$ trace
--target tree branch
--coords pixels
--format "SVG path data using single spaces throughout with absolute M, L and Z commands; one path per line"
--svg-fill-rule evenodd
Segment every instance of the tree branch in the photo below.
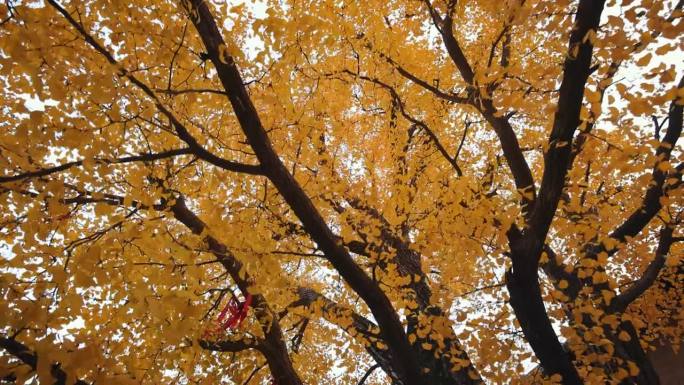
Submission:
M 84 27 L 71 16 L 71 14 L 62 7 L 54 0 L 46 0 L 54 8 L 74 27 L 87 43 L 105 58 L 109 64 L 116 68 L 119 74 L 125 77 L 153 101 L 156 107 L 162 114 L 168 118 L 175 130 L 179 138 L 185 142 L 197 157 L 226 170 L 255 175 L 263 175 L 263 170 L 260 166 L 246 165 L 228 160 L 220 157 L 207 150 L 191 135 L 189 131 L 167 107 L 166 108 L 155 92 L 146 84 L 141 81 L 131 72 L 125 68 L 115 59 L 113 55 L 100 44 L 86 31 Z
M 109 159 L 97 158 L 93 160 L 97 163 L 110 164 L 119 164 L 143 161 L 144 162 L 153 161 L 182 155 L 193 154 L 190 148 L 183 148 L 165 151 L 158 153 L 150 153 L 133 156 L 124 157 L 116 159 Z M 46 176 L 52 174 L 64 171 L 74 167 L 82 166 L 86 160 L 81 160 L 66 163 L 56 166 L 18 174 L 9 176 L 0 176 L 0 183 L 12 182 L 24 179 Z
M 378 333 L 379 329 L 376 324 L 350 309 L 343 307 L 310 288 L 301 287 L 296 290 L 300 298 L 288 306 L 288 308 L 299 307 L 309 307 L 315 302 L 320 302 L 323 315 L 325 319 L 339 327 L 352 337 L 362 339 L 367 352 L 383 370 L 386 374 L 396 382 L 400 381 L 391 364 L 392 361 L 390 352 L 385 348 L 380 348 L 378 343 L 380 340 Z M 351 317 L 352 322 L 346 326 L 340 325 L 340 321 L 346 316 Z
M 507 117 L 497 110 L 491 98 L 480 91 L 480 85 L 476 84 L 474 72 L 453 32 L 453 26 L 452 11 L 442 18 L 437 11 L 431 4 L 429 0 L 424 0 L 435 26 L 440 33 L 447 52 L 464 80 L 468 86 L 470 104 L 476 108 L 493 128 L 498 138 L 508 165 L 513 176 L 516 187 L 522 194 L 522 203 L 525 213 L 531 212 L 535 197 L 535 185 L 531 171 L 521 149 L 515 132 Z
M 238 352 L 250 349 L 260 350 L 259 344 L 255 343 L 248 343 L 244 341 L 234 341 L 226 340 L 216 341 L 200 340 L 199 344 L 203 349 L 212 351 L 223 352 Z
M 651 287 L 656 280 L 660 271 L 664 266 L 671 246 L 674 242 L 673 233 L 673 228 L 666 224 L 661 230 L 659 236 L 659 242 L 654 257 L 640 278 L 629 287 L 614 298 L 609 307 L 609 312 L 622 312 L 634 301 L 644 293 L 647 289 Z
M 380 364 L 376 364 L 372 366 L 366 371 L 366 372 L 363 377 L 359 380 L 358 385 L 364 385 L 368 377 L 379 367 L 380 367 Z
M 656 151 L 656 163 L 653 168 L 652 177 L 652 181 L 644 196 L 642 203 L 639 208 L 632 213 L 625 221 L 610 234 L 610 237 L 623 243 L 627 237 L 632 237 L 639 233 L 662 208 L 662 204 L 660 199 L 665 193 L 664 185 L 667 177 L 667 172 L 660 168 L 660 163 L 669 161 L 673 149 L 682 133 L 683 125 L 683 118 L 684 106 L 675 100 L 671 102 L 668 115 L 668 126 L 665 134 L 659 146 Z M 678 83 L 678 88 L 684 88 L 684 75 Z
M 240 125 L 266 174 L 302 223 L 307 232 L 318 245 L 333 266 L 356 293 L 366 302 L 381 328 L 382 334 L 392 352 L 393 366 L 405 383 L 420 383 L 421 372 L 401 322 L 390 300 L 378 286 L 352 258 L 344 247 L 338 243 L 337 239 L 310 199 L 279 158 L 270 141 L 244 85 L 242 78 L 233 58 L 227 54 L 225 43 L 206 1 L 192 0 L 191 19 L 217 72 L 219 78 L 226 92 Z
M 259 344 L 259 349 L 266 358 L 272 373 L 281 384 L 301 385 L 302 383 L 292 365 L 284 340 L 283 334 L 277 318 L 264 297 L 260 294 L 254 294 L 253 300 L 256 317 L 260 321 L 265 337 L 264 341 Z M 190 210 L 182 197 L 178 197 L 170 209 L 176 219 L 190 229 L 194 234 L 201 235 L 205 234 L 204 239 L 210 250 L 217 258 L 227 271 L 242 293 L 247 296 L 252 279 L 242 264 L 222 242 L 206 232 L 207 227 L 205 223 Z M 230 343 L 221 346 L 222 342 L 212 347 L 219 348 L 223 347 L 227 349 L 239 347 Z
M 553 127 L 548 142 L 549 148 L 544 157 L 544 171 L 539 191 L 539 195 L 529 221 L 530 231 L 535 233 L 535 237 L 539 240 L 544 240 L 555 213 L 569 167 L 570 162 L 573 136 L 580 123 L 580 114 L 586 82 L 591 72 L 590 68 L 592 59 L 593 43 L 589 33 L 596 33 L 604 4 L 603 0 L 591 1 L 585 0 L 580 2 L 574 27 L 569 40 L 568 54 L 563 67 L 563 76 L 559 92 L 558 107 L 554 117 Z
M 355 73 L 346 69 L 343 72 L 358 78 L 375 84 L 388 91 L 391 97 L 399 107 L 400 112 L 405 119 L 415 125 L 426 133 L 437 149 L 440 154 L 445 158 L 454 169 L 459 177 L 463 175 L 462 170 L 458 164 L 455 155 L 454 157 L 450 156 L 447 150 L 442 144 L 437 136 L 426 123 L 412 116 L 406 111 L 405 106 L 398 93 L 393 87 L 378 79 Z
M 25 345 L 13 338 L 0 337 L 0 347 L 6 350 L 10 354 L 25 364 L 31 367 L 34 371 L 37 369 L 38 359 L 37 353 L 33 352 Z M 58 363 L 54 363 L 51 367 L 51 375 L 54 377 L 55 381 L 53 385 L 66 385 L 67 373 L 62 369 L 60 367 Z M 90 385 L 89 383 L 81 380 L 76 380 L 75 385 Z
M 154 91 L 161 94 L 165 94 L 174 96 L 178 95 L 196 93 L 207 93 L 225 96 L 226 92 L 221 90 L 217 90 L 208 88 L 190 89 L 180 89 L 182 90 L 157 88 Z
M 571 357 L 561 344 L 548 316 L 539 285 L 538 267 L 548 230 L 556 211 L 570 163 L 573 136 L 580 123 L 580 113 L 586 82 L 591 72 L 591 63 L 593 52 L 593 43 L 590 33 L 597 30 L 604 5 L 604 0 L 580 0 L 573 28 L 570 34 L 568 52 L 563 68 L 563 73 L 553 125 L 549 140 L 549 148 L 544 157 L 544 171 L 538 195 L 529 214 L 526 228 L 521 231 L 514 225 L 508 231 L 508 235 L 512 266 L 506 274 L 506 281 L 510 296 L 510 302 L 525 336 L 547 375 L 560 374 L 564 385 L 578 385 L 583 383 Z
M 426 81 L 417 77 L 393 60 L 392 58 L 381 52 L 377 52 L 379 56 L 387 61 L 391 66 L 395 68 L 400 75 L 435 95 L 439 98 L 454 103 L 461 104 L 465 104 L 469 102 L 469 98 L 467 97 L 459 96 L 452 93 L 448 93 L 441 90 L 437 87 L 430 84 Z

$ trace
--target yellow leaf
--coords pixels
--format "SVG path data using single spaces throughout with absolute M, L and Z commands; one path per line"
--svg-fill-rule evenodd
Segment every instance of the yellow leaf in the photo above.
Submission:
M 646 66 L 650 62 L 652 55 L 651 53 L 648 53 L 636 61 L 636 65 L 639 66 Z
M 50 384 L 53 380 L 51 372 L 52 363 L 49 360 L 49 352 L 41 352 L 44 354 L 39 354 L 37 362 L 36 371 L 39 380 L 41 384 Z
M 596 31 L 593 29 L 589 29 L 585 35 L 582 40 L 583 43 L 586 43 L 588 40 L 590 44 L 593 44 L 596 38 Z
M 218 46 L 218 51 L 217 55 L 220 62 L 224 64 L 228 64 L 232 63 L 233 59 L 230 54 L 228 47 L 224 44 L 222 44 Z
M 630 375 L 632 376 L 636 376 L 639 374 L 640 370 L 637 365 L 633 362 L 632 361 L 628 361 L 628 366 Z
M 611 300 L 615 297 L 615 293 L 613 291 L 609 290 L 602 290 L 601 293 L 603 297 L 604 301 L 606 305 L 610 305 Z
M 661 171 L 666 172 L 670 170 L 672 168 L 670 162 L 666 161 L 661 161 L 660 163 L 659 161 L 657 168 Z
M 618 335 L 618 338 L 622 341 L 627 342 L 631 340 L 631 336 L 625 331 L 621 331 Z

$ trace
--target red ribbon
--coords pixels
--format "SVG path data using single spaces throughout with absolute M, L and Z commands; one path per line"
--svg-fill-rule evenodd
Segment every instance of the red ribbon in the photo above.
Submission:
M 238 328 L 247 316 L 249 307 L 251 306 L 252 300 L 252 294 L 246 294 L 244 303 L 233 296 L 221 311 L 217 320 L 218 328 L 216 329 L 206 329 L 202 337 L 207 338 L 216 333 L 222 330 L 226 330 L 230 329 L 233 330 Z
M 235 329 L 240 326 L 243 321 L 246 317 L 252 301 L 252 294 L 247 294 L 244 302 L 241 302 L 235 298 L 231 298 L 219 315 L 218 322 L 219 324 L 224 323 L 220 326 L 226 330 L 231 329 Z M 223 322 L 227 315 L 230 316 Z

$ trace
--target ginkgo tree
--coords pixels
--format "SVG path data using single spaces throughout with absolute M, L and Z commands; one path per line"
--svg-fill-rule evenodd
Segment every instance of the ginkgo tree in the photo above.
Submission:
M 684 156 L 678 145 L 684 102 L 684 1 L 622 0 L 413 0 L 228 2 L 209 0 L 66 1 L 58 0 L 7 0 L 0 7 L 0 116 L 0 226 L 2 258 L 0 266 L 0 372 L 3 382 L 53 384 L 473 384 L 660 384 L 649 352 L 664 343 L 678 350 L 684 331 L 683 192 Z

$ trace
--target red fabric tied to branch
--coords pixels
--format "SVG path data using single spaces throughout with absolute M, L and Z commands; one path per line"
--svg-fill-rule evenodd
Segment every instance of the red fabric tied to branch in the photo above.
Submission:
M 248 311 L 252 301 L 252 294 L 247 294 L 244 302 L 241 302 L 235 298 L 231 298 L 228 303 L 221 312 L 218 319 L 218 323 L 220 324 L 222 329 L 228 330 L 238 328 L 247 315 Z

